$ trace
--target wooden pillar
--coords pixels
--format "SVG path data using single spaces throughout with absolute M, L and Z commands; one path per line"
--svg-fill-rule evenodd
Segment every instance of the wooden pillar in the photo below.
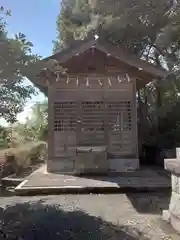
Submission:
M 136 89 L 136 80 L 137 82 L 136 78 L 134 78 L 132 79 L 133 85 L 133 91 L 132 95 L 133 93 L 132 104 L 132 119 L 133 135 L 133 153 L 135 153 L 137 158 L 138 158 L 138 121 L 137 117 L 138 119 L 137 112 L 137 106 Z
M 107 151 L 109 151 L 109 127 L 110 127 L 108 115 L 108 102 L 107 97 L 106 99 L 104 95 L 103 97 L 104 111 L 104 132 L 105 144 L 107 147 Z
M 79 146 L 81 142 L 82 134 L 82 107 L 83 99 L 81 97 L 81 92 L 82 90 L 79 86 L 77 90 L 78 94 L 76 96 L 76 113 L 77 117 L 76 122 L 76 145 Z
M 54 96 L 53 86 L 51 85 L 49 85 L 48 88 L 48 161 L 51 161 L 53 160 L 54 154 L 54 100 L 53 96 Z M 48 167 L 48 162 L 47 163 L 47 169 Z
M 161 79 L 157 79 L 156 82 L 156 108 L 157 124 L 157 133 L 158 135 L 161 131 L 160 129 L 161 123 L 161 117 L 160 113 L 162 105 L 162 101 L 161 90 Z

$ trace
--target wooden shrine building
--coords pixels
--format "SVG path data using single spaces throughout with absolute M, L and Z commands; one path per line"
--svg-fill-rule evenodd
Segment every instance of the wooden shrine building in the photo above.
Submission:
M 67 70 L 66 74 L 57 76 L 57 81 L 52 82 L 49 78 L 48 92 L 49 112 L 49 122 L 48 151 L 47 170 L 51 172 L 82 173 L 97 173 L 120 172 L 128 170 L 134 170 L 139 168 L 138 147 L 136 94 L 136 90 L 154 79 L 162 78 L 167 73 L 162 69 L 160 69 L 140 59 L 136 56 L 128 53 L 121 49 L 110 45 L 99 37 L 98 39 L 78 41 L 68 48 L 46 59 L 55 59 Z M 41 88 L 47 88 L 41 81 Z

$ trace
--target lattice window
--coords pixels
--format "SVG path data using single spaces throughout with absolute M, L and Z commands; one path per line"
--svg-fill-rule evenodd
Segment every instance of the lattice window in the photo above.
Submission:
M 103 131 L 104 133 L 104 105 L 103 101 L 87 101 L 82 103 L 82 130 L 85 131 L 90 131 L 88 132 L 95 131 Z
M 76 102 L 68 101 L 70 102 L 55 102 L 54 105 L 54 131 L 58 132 L 75 131 L 76 131 Z
M 105 106 L 103 101 L 84 101 L 83 103 L 82 101 L 81 118 L 81 129 L 80 144 L 82 144 L 87 145 L 85 144 L 99 145 L 104 144 L 105 139 L 104 136 L 105 128 L 104 130 L 105 110 Z
M 131 101 L 111 101 L 107 103 L 108 107 L 108 114 L 109 122 L 111 127 L 110 132 L 111 130 L 110 139 L 110 151 L 115 152 L 119 154 L 131 154 L 132 152 L 132 110 Z
M 130 130 L 131 130 L 132 126 L 132 119 L 131 106 L 131 102 L 129 101 L 111 101 L 113 102 L 108 102 L 108 113 L 109 123 L 111 127 L 111 130 L 115 132 L 117 131 Z

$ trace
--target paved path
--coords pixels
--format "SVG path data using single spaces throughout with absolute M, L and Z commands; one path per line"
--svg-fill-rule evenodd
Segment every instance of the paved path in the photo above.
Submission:
M 180 238 L 170 226 L 161 220 L 161 213 L 162 209 L 167 209 L 170 197 L 169 193 L 162 193 L 157 195 L 149 194 L 146 196 L 143 194 L 137 194 L 89 195 L 67 195 L 35 197 L 20 197 L 16 196 L 8 197 L 0 197 L 0 207 L 5 208 L 0 213 L 0 227 L 6 235 L 7 239 L 19 239 L 32 240 L 36 239 L 51 240 L 61 239 L 68 240 L 92 240 L 149 240 L 179 240 Z M 14 238 L 17 236 L 22 238 Z
M 116 190 L 128 191 L 128 189 L 139 191 L 146 190 L 160 190 L 160 188 L 165 189 L 171 187 L 171 183 L 170 178 L 161 174 L 162 170 L 161 171 L 155 170 L 148 168 L 144 168 L 138 171 L 132 172 L 127 172 L 121 173 L 117 176 L 104 176 L 78 177 L 70 175 L 57 174 L 51 173 L 47 173 L 45 170 L 45 165 L 31 175 L 16 189 L 19 194 L 24 194 L 28 193 L 37 194 L 44 192 L 42 191 L 47 191 L 50 193 L 56 193 L 59 191 L 87 191 L 96 190 L 105 191 Z

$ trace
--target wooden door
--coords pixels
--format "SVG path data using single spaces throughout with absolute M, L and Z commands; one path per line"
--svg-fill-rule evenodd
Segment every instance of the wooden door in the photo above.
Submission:
M 79 145 L 85 145 L 92 146 L 105 145 L 105 125 L 104 127 L 105 119 L 105 108 L 104 101 L 99 101 L 101 100 L 96 101 L 88 100 L 86 101 L 82 101 L 81 104 L 81 117 L 79 125 L 80 125 L 79 141 Z
M 108 149 L 110 153 L 120 155 L 128 155 L 132 154 L 133 148 L 132 149 L 133 144 L 132 139 L 132 105 L 131 101 L 126 100 L 124 101 L 108 101 L 107 106 L 108 117 L 109 123 L 108 133 L 109 139 L 109 147 Z
M 75 156 L 76 154 L 76 123 L 77 119 L 76 110 L 76 102 L 74 101 L 64 101 L 58 102 L 58 101 L 54 103 L 54 157 L 56 158 L 66 156 L 66 157 L 71 156 Z

